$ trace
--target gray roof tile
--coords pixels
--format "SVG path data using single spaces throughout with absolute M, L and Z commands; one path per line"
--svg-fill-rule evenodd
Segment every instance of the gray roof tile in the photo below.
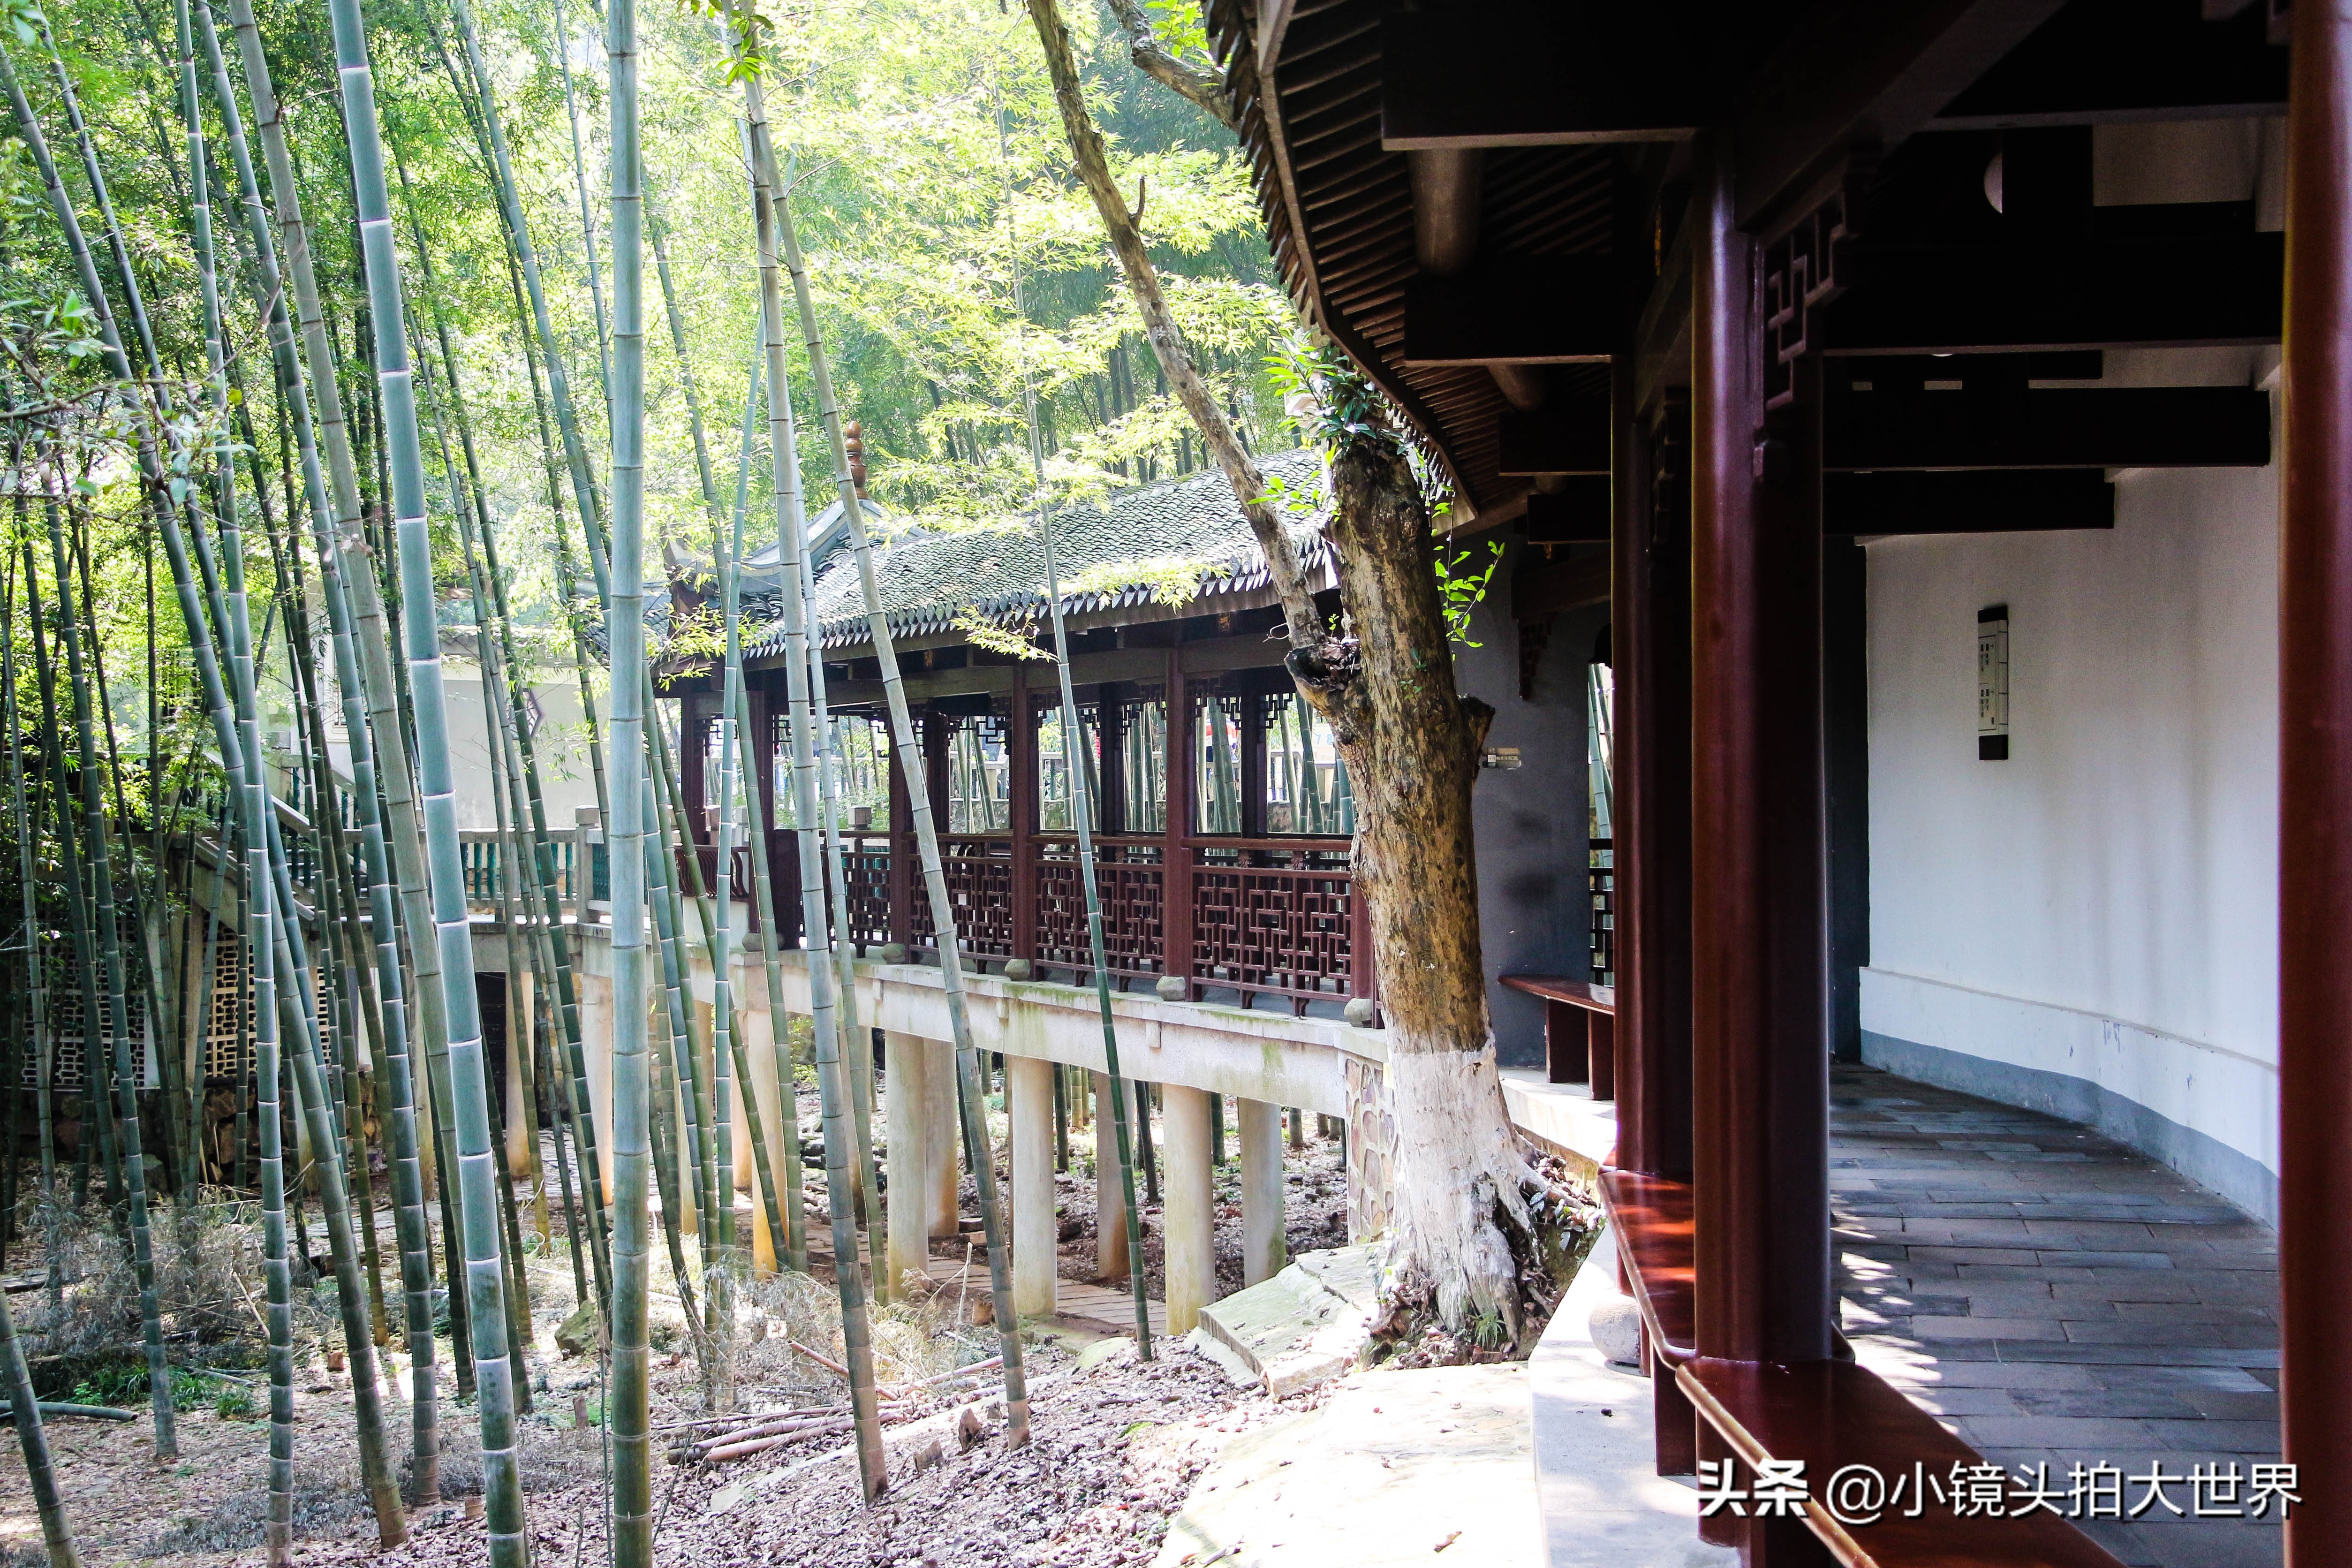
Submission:
M 1201 597 L 1252 591 L 1265 584 L 1264 558 L 1222 471 L 1211 469 L 1115 493 L 1100 503 L 1069 507 L 1053 515 L 1058 575 L 1066 584 L 1091 568 L 1131 562 L 1164 568 L 1171 561 L 1201 563 Z M 999 529 L 911 534 L 877 551 L 876 565 L 893 634 L 901 637 L 945 631 L 967 607 L 999 624 L 1031 621 L 1044 608 L 1044 564 L 1033 521 L 1020 518 Z M 843 547 L 820 566 L 815 598 L 823 646 L 845 648 L 867 642 L 866 616 L 853 554 Z M 1115 583 L 1092 593 L 1063 592 L 1064 613 L 1078 614 L 1147 603 L 1149 585 Z M 1262 470 L 1304 489 L 1318 471 L 1318 454 L 1302 448 L 1261 458 Z M 746 595 L 745 618 L 756 625 L 772 623 L 779 612 L 773 595 Z M 783 648 L 781 630 L 772 626 L 746 649 L 748 657 L 774 655 Z M 1297 529 L 1312 526 L 1309 516 L 1286 507 L 1285 519 Z M 1320 537 L 1304 543 L 1310 560 L 1322 552 Z

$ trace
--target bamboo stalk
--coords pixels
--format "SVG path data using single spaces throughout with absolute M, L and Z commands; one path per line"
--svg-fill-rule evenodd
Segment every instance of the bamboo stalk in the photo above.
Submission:
M 53 1099 L 54 1047 L 47 1017 L 47 987 L 44 944 L 36 940 L 38 925 L 35 873 L 35 826 L 26 811 L 20 749 L 20 730 L 10 620 L 11 583 L 0 582 L 0 724 L 5 725 L 5 757 L 10 810 L 17 851 L 20 905 L 27 978 L 28 1024 L 35 1058 L 35 1091 L 43 1197 L 54 1200 L 58 1189 Z M 57 1268 L 58 1254 L 53 1233 L 50 1252 L 52 1272 Z M 21 514 L 23 500 L 21 490 L 16 503 Z
M 600 542 L 602 514 L 564 367 L 541 284 L 538 260 L 513 174 L 505 131 L 467 0 L 452 0 L 451 9 L 476 90 L 482 126 L 491 152 L 491 163 L 505 223 L 524 278 L 535 325 L 544 355 L 550 395 L 555 411 L 578 508 L 594 555 Z M 615 216 L 616 273 L 618 238 Z
M 370 766 L 383 788 L 384 819 L 377 826 L 397 876 L 398 926 L 373 909 L 381 973 L 388 954 L 396 968 L 399 933 L 404 929 L 413 968 L 437 1170 L 452 1178 L 441 1186 L 446 1241 L 458 1236 L 454 1120 L 446 1070 L 447 1037 L 439 956 L 427 901 L 427 875 L 415 805 L 404 709 L 404 668 L 394 662 L 376 575 L 378 554 L 366 539 L 366 524 L 332 342 L 320 301 L 310 236 L 265 51 L 249 0 L 230 0 L 231 18 L 278 211 L 287 275 L 290 281 L 332 488 L 333 531 L 316 534 L 332 616 L 337 597 L 348 598 L 342 617 L 358 658 L 355 673 L 338 640 L 338 675 L 346 695 L 347 731 L 368 738 Z M 448 1244 L 454 1367 L 461 1394 L 474 1389 L 467 1300 L 455 1267 L 462 1247 Z M 414 1144 L 415 1075 L 402 1054 L 394 1064 L 411 1082 L 402 1100 Z M 353 673 L 366 703 L 366 725 L 352 726 Z M 430 1461 L 421 1447 L 415 1460 L 419 1500 L 424 1500 Z M 383 885 L 385 868 L 380 857 L 371 860 L 371 882 Z M 429 1265 L 429 1234 L 414 1245 L 422 1245 Z
M 772 204 L 782 262 L 792 279 L 822 423 L 832 444 L 837 488 L 850 531 L 872 639 L 883 677 L 891 718 L 894 747 L 909 759 L 920 754 L 875 571 L 871 545 L 855 488 L 840 416 L 787 201 Z M 983 1103 L 950 897 L 927 791 L 912 790 L 911 813 L 940 943 L 944 990 L 968 1117 L 977 1116 Z M 989 1252 L 992 1291 L 1000 1301 L 1012 1300 L 1009 1254 L 992 1160 L 983 1160 L 974 1165 Z M 1008 1441 L 1016 1446 L 1027 1440 L 1027 1397 L 1016 1314 L 1003 1312 L 998 1324 L 1006 1366 Z M 763 115 L 753 118 L 756 167 L 772 190 L 781 190 Z M 747 89 L 756 103 L 761 86 L 755 78 Z M 787 608 L 797 608 L 795 595 L 783 595 Z M 974 1143 L 986 1143 L 983 1126 Z M 772 352 L 772 367 L 781 350 Z
M 32 1383 L 5 1295 L 0 1295 L 0 1390 L 6 1394 L 26 1468 L 51 1568 L 79 1568 L 80 1557 L 62 1500 Z
M 110 1065 L 121 1108 L 118 1140 L 129 1197 L 129 1226 L 150 1384 L 158 1462 L 177 1458 L 174 1415 L 161 1324 L 137 1094 L 137 1076 L 132 1060 L 108 831 L 106 826 L 90 692 L 71 595 L 71 580 L 58 506 L 49 498 L 44 505 L 57 577 L 60 628 L 73 698 L 75 725 L 108 1009 L 106 1020 L 113 1046 Z M 98 1065 L 99 1019 L 87 1016 L 84 1022 L 85 1057 L 94 1089 Z M 204 206 L 197 206 L 197 223 L 207 222 Z
M 412 1486 L 420 1503 L 437 1498 L 437 1406 L 430 1292 L 430 1236 L 425 1215 L 407 1040 L 405 992 L 374 773 L 374 750 L 364 714 L 342 572 L 331 542 L 333 524 L 278 264 L 228 71 L 208 6 L 197 6 L 195 16 L 239 186 L 277 372 L 282 417 L 291 424 L 301 465 L 352 772 L 354 798 L 373 907 L 376 994 L 371 1014 L 381 1049 L 385 1093 L 378 1099 L 390 1145 L 395 1230 L 401 1247 L 406 1342 L 411 1358 Z M 276 114 L 266 75 L 254 89 L 257 113 Z M 367 1221 L 373 1279 L 373 1223 Z M 358 944 L 355 900 L 352 941 Z M 260 51 L 247 40 L 248 58 Z M 331 363 L 320 368 L 331 379 Z
M 417 721 L 419 768 L 432 863 L 429 880 L 439 952 L 458 1142 L 471 1333 L 481 1420 L 481 1447 L 490 1554 L 497 1568 L 523 1568 L 529 1555 L 529 1529 L 517 1463 L 514 1387 L 496 1235 L 488 1117 L 469 928 L 464 893 L 439 649 L 422 462 L 373 80 L 360 0 L 331 0 L 337 61 L 370 293 L 379 389 L 385 409 L 403 604 L 404 638 Z
M 28 618 L 40 706 L 44 773 L 52 782 L 42 804 L 56 815 L 61 878 L 66 889 L 74 972 L 79 982 L 84 1065 L 84 1120 L 96 1119 L 110 1206 L 116 1199 L 110 1117 L 102 1115 L 106 1104 L 102 1088 L 94 1097 L 90 1089 L 100 1082 L 92 1042 L 100 1016 L 98 999 L 99 968 L 94 948 L 89 887 L 83 870 L 79 834 L 64 788 L 64 761 L 56 707 L 56 671 L 46 647 L 35 555 L 29 541 L 24 549 Z M 85 1123 L 76 1153 L 72 1199 L 76 1207 L 87 1201 L 93 1141 Z
M 740 791 L 760 787 L 742 765 L 736 713 L 745 706 L 739 601 L 739 583 L 761 366 L 754 359 L 742 429 L 742 453 L 731 542 L 713 534 L 725 636 L 725 659 L 719 721 L 720 807 L 715 861 L 722 890 L 713 958 L 714 1040 L 732 1056 L 742 1085 L 747 1127 L 752 1142 L 756 1175 L 775 1255 L 787 1256 L 790 1247 L 775 1178 L 776 1147 L 771 1143 L 754 1091 L 749 1053 L 735 1020 L 731 973 L 734 903 L 727 889 L 736 834 L 736 802 Z M 788 1079 L 780 1080 L 779 1116 L 792 1089 Z M 783 1016 L 771 1012 L 771 1029 L 786 1026 Z
M 799 512 L 793 428 L 785 397 L 786 360 L 776 233 L 783 211 L 772 161 L 767 154 L 762 87 L 756 76 L 748 80 L 746 110 L 753 146 L 754 198 L 770 403 L 770 435 L 780 548 L 792 763 L 810 998 L 821 1099 L 831 1226 L 862 1491 L 869 1501 L 887 1485 L 887 1463 L 882 1447 L 863 1272 L 859 1266 L 850 1173 L 856 1143 L 847 1123 L 854 1105 L 840 1049 L 824 883 L 818 858 L 816 779 L 808 668 L 809 637 L 804 604 L 796 588 L 805 542 L 805 523 Z M 943 930 L 952 918 L 942 906 Z
M 613 704 L 612 933 L 614 999 L 614 1107 L 616 1194 L 611 1394 L 605 1416 L 613 1439 L 611 1544 L 615 1568 L 649 1568 L 653 1559 L 647 1318 L 647 1012 L 645 982 L 644 786 L 644 624 L 642 615 L 644 379 L 635 0 L 614 0 L 607 18 L 614 288 L 613 463 L 613 578 L 607 606 Z M 583 521 L 594 505 L 583 488 L 580 501 Z M 550 340 L 551 380 L 559 374 Z

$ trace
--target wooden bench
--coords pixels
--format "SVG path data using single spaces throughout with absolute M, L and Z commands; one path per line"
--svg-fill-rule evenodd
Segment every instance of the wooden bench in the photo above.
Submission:
M 1695 1310 L 1695 1198 L 1690 1184 L 1620 1170 L 1604 1170 L 1600 1180 L 1601 1198 L 1617 1244 L 1623 1281 L 1642 1317 L 1644 1370 L 1652 1380 L 1656 1468 L 1660 1475 L 1688 1475 L 1695 1471 L 1697 1453 L 1693 1413 L 1675 1379 L 1679 1367 L 1696 1356 Z
M 1507 974 L 1499 977 L 1504 986 L 1544 999 L 1547 1008 L 1545 1036 L 1549 1081 L 1556 1084 L 1588 1083 L 1594 1100 L 1614 1100 L 1614 989 L 1563 976 L 1535 974 Z
M 1871 1525 L 1843 1522 L 1827 1507 L 1831 1479 L 1847 1464 L 1869 1465 L 1891 1485 L 1898 1476 L 1915 1488 L 1922 1476 L 1948 1481 L 1953 1466 L 1982 1463 L 1980 1456 L 1891 1385 L 1855 1363 L 1843 1335 L 1832 1331 L 1834 1360 L 1791 1366 L 1699 1358 L 1696 1346 L 1696 1203 L 1691 1184 L 1621 1170 L 1605 1170 L 1599 1184 L 1627 1286 L 1642 1318 L 1646 1368 L 1652 1379 L 1657 1467 L 1660 1475 L 1691 1475 L 1699 1458 L 1701 1421 L 1742 1464 L 1741 1489 L 1747 1489 L 1759 1460 L 1801 1460 L 1812 1494 L 1803 1525 L 1835 1561 L 1853 1568 L 1959 1568 L 1963 1564 L 2032 1564 L 2035 1568 L 2120 1568 L 2116 1560 L 2065 1521 L 2039 1510 L 2022 1518 L 1958 1517 L 1931 1494 L 1917 1518 L 1900 1517 L 1914 1505 L 1910 1493 Z M 1708 1521 L 1711 1539 L 1725 1540 L 1755 1524 L 1724 1513 Z
M 1691 1405 L 1741 1463 L 1738 1489 L 1750 1489 L 1759 1460 L 1801 1461 L 1810 1493 L 1802 1522 L 1835 1562 L 1852 1568 L 1981 1568 L 1993 1564 L 2036 1568 L 2121 1568 L 2117 1560 L 2063 1518 L 2042 1509 L 1997 1516 L 1958 1513 L 1931 1489 L 1913 1518 L 1916 1491 L 1928 1478 L 1948 1482 L 1954 1467 L 1980 1465 L 1982 1457 L 1876 1374 L 1851 1362 L 1834 1360 L 1788 1365 L 1691 1358 L 1675 1373 Z M 1901 1500 L 1889 1503 L 1882 1491 L 1877 1519 L 1867 1523 L 1862 1498 L 1833 1498 L 1831 1479 L 1847 1466 L 1866 1466 L 1882 1476 L 1889 1492 L 1898 1479 L 1906 1485 Z M 2053 1475 L 2042 1487 L 2060 1493 L 2053 1505 L 2065 1510 L 2064 1478 Z M 2006 1471 L 2005 1494 L 2020 1485 L 2014 1473 Z M 1831 1502 L 1841 1501 L 1846 1521 L 1832 1513 Z

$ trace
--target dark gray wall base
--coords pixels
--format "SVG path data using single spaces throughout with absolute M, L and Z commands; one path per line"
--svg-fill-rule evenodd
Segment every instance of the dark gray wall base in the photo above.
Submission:
M 2275 1228 L 2278 1223 L 2278 1176 L 2252 1157 L 2091 1080 L 2069 1075 L 2009 1064 L 1864 1030 L 1861 1037 L 1864 1063 L 1897 1075 L 2088 1125 L 2151 1156 Z

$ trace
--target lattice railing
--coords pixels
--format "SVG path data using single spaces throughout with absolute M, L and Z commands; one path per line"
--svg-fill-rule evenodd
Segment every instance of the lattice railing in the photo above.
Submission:
M 835 911 L 848 939 L 863 946 L 877 946 L 890 942 L 889 841 L 886 835 L 852 836 L 843 837 L 844 884 L 847 910 L 845 921 Z
M 1013 957 L 1013 846 L 1009 836 L 962 836 L 942 837 L 940 845 L 961 951 L 976 957 Z M 937 947 L 937 930 L 923 877 L 913 878 L 912 927 L 916 946 Z
M 1193 842 L 1192 977 L 1248 992 L 1274 993 L 1298 1000 L 1345 998 L 1354 994 L 1354 895 L 1346 840 L 1255 840 L 1226 843 Z
M 1096 838 L 1097 891 L 1103 907 L 1106 966 L 1116 974 L 1147 977 L 1165 973 L 1164 841 L 1157 838 Z M 1032 955 L 1039 963 L 1091 973 L 1094 964 L 1082 874 L 1075 836 L 1040 836 L 1036 866 L 1036 952 Z

